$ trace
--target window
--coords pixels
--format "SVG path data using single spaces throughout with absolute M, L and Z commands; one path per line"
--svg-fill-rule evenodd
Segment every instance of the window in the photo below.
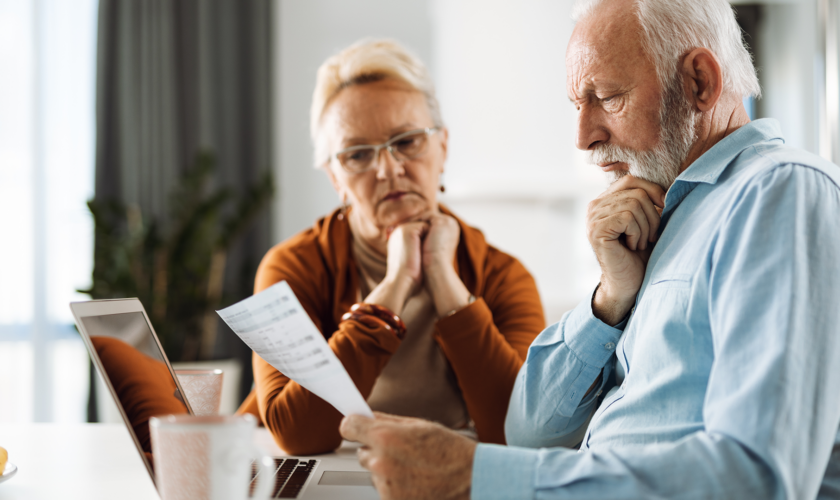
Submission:
M 88 380 L 88 359 L 83 344 L 74 329 L 68 302 L 87 298 L 74 291 L 89 284 L 92 263 L 93 227 L 84 202 L 93 194 L 94 169 L 97 0 L 0 0 L 0 67 L 4 68 L 0 84 L 0 255 L 0 422 L 43 421 L 84 421 Z

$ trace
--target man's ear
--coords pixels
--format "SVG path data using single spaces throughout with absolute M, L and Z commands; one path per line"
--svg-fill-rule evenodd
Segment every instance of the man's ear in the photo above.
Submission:
M 719 103 L 723 89 L 723 77 L 721 67 L 715 55 L 710 50 L 703 48 L 698 48 L 691 51 L 683 60 L 682 69 L 687 83 L 690 100 L 699 111 L 704 112 L 710 111 Z

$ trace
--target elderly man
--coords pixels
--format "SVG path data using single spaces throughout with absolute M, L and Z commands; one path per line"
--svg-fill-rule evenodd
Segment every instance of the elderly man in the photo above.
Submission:
M 807 153 L 786 147 L 775 120 L 750 121 L 742 105 L 742 96 L 759 92 L 756 76 L 732 12 L 726 0 L 585 0 L 576 5 L 577 24 L 567 51 L 568 93 L 579 114 L 577 143 L 615 182 L 588 207 L 588 236 L 603 271 L 592 297 L 535 339 L 517 379 L 506 421 L 507 447 L 476 444 L 434 424 L 380 415 L 375 419 L 348 416 L 341 425 L 344 437 L 365 444 L 358 454 L 384 498 L 735 498 L 778 499 L 837 498 L 840 493 L 840 445 L 835 450 L 840 410 L 840 168 Z M 580 444 L 580 452 L 560 447 Z

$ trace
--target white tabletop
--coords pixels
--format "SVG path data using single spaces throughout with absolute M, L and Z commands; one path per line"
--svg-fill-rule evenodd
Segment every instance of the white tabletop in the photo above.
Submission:
M 0 500 L 92 499 L 159 500 L 155 487 L 124 425 L 120 424 L 1 424 L 0 429 L 0 445 L 9 451 L 9 460 L 19 468 L 17 474 L 10 479 L 0 484 Z
M 0 424 L 0 445 L 8 450 L 10 462 L 18 467 L 17 475 L 0 484 L 0 500 L 72 500 L 76 499 L 95 500 L 159 500 L 155 487 L 125 426 L 121 424 Z M 282 450 L 274 443 L 267 429 L 259 428 L 255 436 L 256 443 L 272 456 L 284 455 Z M 348 449 L 346 453 L 348 460 L 355 460 L 354 450 Z

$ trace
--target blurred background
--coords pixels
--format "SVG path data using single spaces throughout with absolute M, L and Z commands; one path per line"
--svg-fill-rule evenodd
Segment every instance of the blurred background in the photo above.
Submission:
M 600 275 L 584 235 L 583 216 L 586 204 L 606 186 L 601 176 L 574 147 L 575 111 L 566 98 L 564 52 L 572 30 L 569 0 L 75 0 L 0 0 L 0 303 L 0 422 L 85 422 L 105 419 L 97 407 L 98 385 L 67 305 L 72 300 L 140 296 L 172 361 L 181 366 L 222 367 L 226 373 L 222 412 L 234 410 L 251 386 L 250 352 L 212 313 L 249 295 L 258 261 L 272 245 L 304 229 L 339 204 L 325 174 L 313 169 L 307 119 L 316 70 L 326 57 L 364 36 L 396 38 L 426 61 L 435 80 L 450 141 L 443 202 L 486 235 L 491 243 L 519 258 L 536 278 L 549 324 L 590 294 Z M 758 67 L 764 98 L 744 102 L 753 117 L 777 117 L 789 143 L 837 161 L 840 100 L 837 28 L 840 24 L 840 0 L 733 2 Z

